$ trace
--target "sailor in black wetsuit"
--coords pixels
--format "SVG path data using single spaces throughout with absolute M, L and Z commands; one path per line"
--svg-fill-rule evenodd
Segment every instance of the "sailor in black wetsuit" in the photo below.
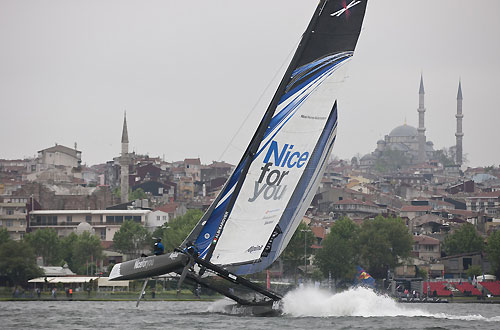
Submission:
M 164 252 L 164 247 L 162 243 L 161 242 L 161 238 L 157 238 L 157 239 L 154 245 L 154 254 L 157 255 L 162 255 Z

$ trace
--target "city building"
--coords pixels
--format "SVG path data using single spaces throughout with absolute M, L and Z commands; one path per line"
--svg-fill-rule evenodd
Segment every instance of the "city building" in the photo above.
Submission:
M 45 228 L 53 228 L 57 233 L 59 237 L 64 237 L 73 232 L 77 232 L 86 230 L 90 231 L 99 237 L 103 241 L 112 241 L 115 233 L 119 230 L 124 221 L 129 220 L 145 225 L 147 215 L 152 211 L 148 210 L 37 210 L 30 213 L 29 226 L 32 231 Z

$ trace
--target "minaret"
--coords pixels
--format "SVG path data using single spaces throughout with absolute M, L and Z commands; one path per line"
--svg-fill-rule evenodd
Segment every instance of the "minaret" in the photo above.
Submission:
M 121 145 L 121 154 L 120 158 L 121 174 L 121 203 L 125 203 L 129 201 L 128 199 L 129 183 L 129 165 L 128 142 L 129 144 L 128 135 L 126 118 L 126 114 L 125 112 L 124 117 L 122 134 Z
M 418 162 L 421 163 L 425 162 L 426 158 L 425 149 L 426 138 L 425 135 L 424 116 L 425 112 L 424 101 L 424 94 L 423 77 L 421 73 L 420 87 L 419 90 L 419 106 L 417 110 L 419 115 L 419 126 L 417 130 L 418 132 Z
M 460 166 L 461 166 L 463 161 L 462 158 L 463 153 L 462 144 L 463 135 L 464 135 L 462 131 L 462 121 L 463 117 L 462 110 L 462 99 L 461 82 L 459 79 L 459 83 L 457 97 L 457 113 L 455 116 L 457 120 L 457 126 L 455 135 L 456 137 L 456 164 Z

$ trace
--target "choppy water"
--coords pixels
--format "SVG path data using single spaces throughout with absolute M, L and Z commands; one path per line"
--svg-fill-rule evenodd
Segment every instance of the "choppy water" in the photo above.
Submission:
M 379 296 L 367 289 L 356 289 L 333 295 L 313 289 L 300 289 L 290 293 L 285 297 L 284 306 L 285 316 L 263 318 L 223 314 L 222 307 L 231 302 L 225 300 L 214 302 L 142 302 L 139 308 L 135 308 L 135 302 L 48 301 L 34 302 L 0 302 L 0 329 L 189 329 L 335 329 L 479 329 L 483 330 L 500 329 L 500 305 L 484 304 L 400 304 L 385 296 Z

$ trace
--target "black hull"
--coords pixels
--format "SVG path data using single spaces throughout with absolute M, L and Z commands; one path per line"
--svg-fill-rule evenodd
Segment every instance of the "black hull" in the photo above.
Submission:
M 109 277 L 110 280 L 129 280 L 142 279 L 166 274 L 172 272 L 180 273 L 189 260 L 188 256 L 182 253 L 174 252 L 156 256 L 143 257 L 117 264 L 113 268 Z
M 248 316 L 269 317 L 281 316 L 283 313 L 281 307 L 281 303 L 278 301 L 262 301 L 264 302 L 259 302 L 248 305 L 237 304 L 229 305 L 224 308 L 225 313 L 232 314 Z

